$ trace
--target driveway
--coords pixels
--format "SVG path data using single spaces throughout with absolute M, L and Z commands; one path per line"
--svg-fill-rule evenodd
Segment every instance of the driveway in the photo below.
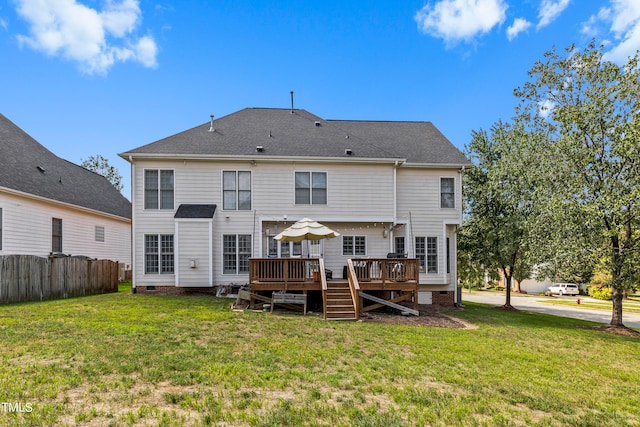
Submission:
M 557 300 L 558 298 L 571 300 L 575 300 L 576 297 L 565 296 L 561 297 L 526 296 L 511 294 L 511 305 L 521 310 L 543 313 L 559 316 L 580 319 L 605 324 L 609 324 L 611 320 L 611 310 L 603 310 L 551 304 L 543 302 L 545 300 Z M 490 292 L 474 291 L 470 293 L 463 289 L 462 296 L 462 304 L 466 301 L 486 304 L 498 306 L 505 303 L 505 294 L 502 292 Z M 623 322 L 627 327 L 640 329 L 640 314 L 630 313 L 623 312 Z M 580 296 L 581 300 L 585 301 L 589 300 L 589 297 Z

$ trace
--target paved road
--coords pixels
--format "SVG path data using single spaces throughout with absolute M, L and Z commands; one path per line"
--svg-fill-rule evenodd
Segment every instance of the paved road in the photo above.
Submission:
M 536 312 L 591 321 L 599 323 L 608 324 L 611 319 L 611 310 L 602 310 L 552 304 L 541 302 L 546 299 L 556 299 L 560 298 L 564 299 L 575 300 L 576 297 L 565 296 L 561 297 L 546 297 L 524 296 L 513 294 L 511 296 L 511 304 L 516 308 Z M 500 292 L 475 292 L 469 293 L 463 289 L 462 296 L 462 302 L 468 301 L 494 305 L 503 305 L 505 302 L 505 294 Z M 636 328 L 640 328 L 640 314 L 628 313 L 623 313 L 623 322 L 627 327 Z M 580 296 L 581 300 L 589 300 L 589 297 Z

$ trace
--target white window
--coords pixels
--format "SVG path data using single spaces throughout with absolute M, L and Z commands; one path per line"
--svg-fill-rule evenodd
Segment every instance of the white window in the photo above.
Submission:
M 154 235 L 145 235 L 145 274 L 174 274 L 174 235 Z
M 105 228 L 102 226 L 95 226 L 94 236 L 95 242 L 105 242 Z
M 327 204 L 327 172 L 295 172 L 295 204 Z
M 343 256 L 366 256 L 366 236 L 343 236 Z
M 438 271 L 437 264 L 438 266 L 437 251 L 437 237 L 427 237 L 426 246 L 426 263 L 427 273 L 437 273 Z
M 455 208 L 455 178 L 441 178 L 440 181 L 441 203 L 441 208 Z
M 144 209 L 174 209 L 174 170 L 169 170 L 148 169 L 144 171 Z
M 249 272 L 249 259 L 252 253 L 252 239 L 251 235 L 223 235 L 223 274 L 245 274 Z
M 223 171 L 223 210 L 251 210 L 251 171 Z

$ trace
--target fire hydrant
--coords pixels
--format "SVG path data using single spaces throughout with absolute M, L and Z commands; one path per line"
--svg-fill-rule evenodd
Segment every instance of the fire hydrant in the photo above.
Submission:
M 576 301 L 577 304 L 580 304 L 581 303 L 581 299 L 579 298 L 577 298 Z

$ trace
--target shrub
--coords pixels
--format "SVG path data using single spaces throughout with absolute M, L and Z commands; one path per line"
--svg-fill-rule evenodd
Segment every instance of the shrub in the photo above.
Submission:
M 588 292 L 591 297 L 602 300 L 611 300 L 612 298 L 612 292 L 610 287 L 606 286 L 590 286 Z

